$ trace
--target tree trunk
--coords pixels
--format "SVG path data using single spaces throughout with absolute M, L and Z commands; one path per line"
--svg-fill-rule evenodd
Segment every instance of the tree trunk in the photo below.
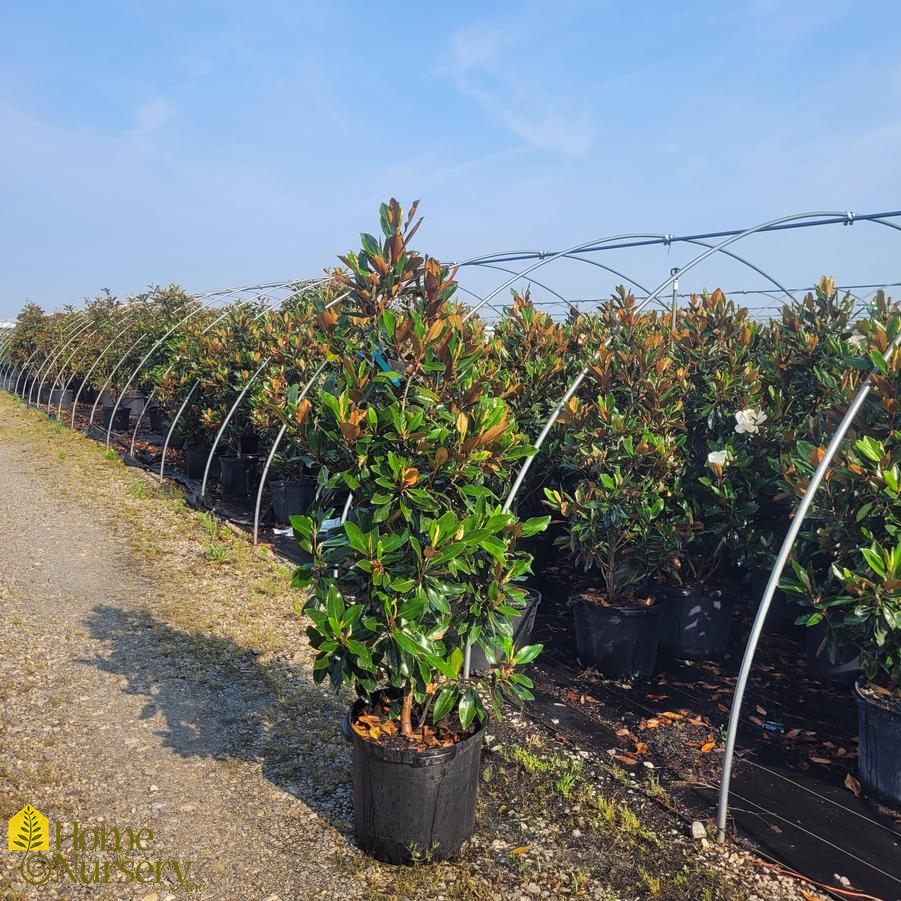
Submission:
M 411 737 L 413 733 L 412 720 L 412 714 L 413 692 L 411 686 L 406 686 L 404 690 L 401 713 L 401 734 L 407 737 Z

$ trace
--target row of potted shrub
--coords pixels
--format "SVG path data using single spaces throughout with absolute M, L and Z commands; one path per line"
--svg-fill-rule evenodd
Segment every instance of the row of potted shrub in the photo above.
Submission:
M 225 436 L 239 460 L 251 429 L 267 444 L 282 426 L 288 431 L 276 474 L 319 486 L 296 496 L 291 522 L 309 560 L 296 573 L 317 654 L 315 676 L 353 689 L 359 699 L 348 716 L 347 733 L 353 742 L 357 835 L 362 847 L 387 860 L 408 860 L 417 853 L 454 854 L 473 825 L 479 740 L 489 706 L 531 698 L 530 678 L 516 669 L 541 651 L 521 638 L 535 604 L 525 587 L 536 539 L 553 517 L 554 545 L 573 570 L 572 600 L 578 656 L 608 676 L 629 679 L 652 671 L 658 638 L 669 651 L 686 657 L 723 654 L 739 581 L 751 586 L 767 573 L 792 511 L 848 397 L 873 365 L 878 370 L 873 391 L 804 532 L 786 590 L 804 603 L 809 625 L 827 624 L 830 649 L 852 648 L 868 678 L 856 688 L 861 711 L 861 772 L 870 788 L 901 800 L 898 762 L 880 750 L 886 729 L 899 729 L 901 606 L 899 602 L 897 368 L 885 354 L 898 327 L 897 308 L 878 296 L 871 317 L 854 323 L 852 305 L 827 278 L 774 322 L 759 325 L 719 292 L 694 298 L 675 320 L 640 306 L 623 288 L 594 312 L 558 324 L 519 295 L 491 330 L 456 299 L 454 273 L 408 246 L 418 224 L 393 201 L 381 208 L 381 236 L 362 235 L 361 250 L 346 255 L 330 283 L 270 312 L 246 303 L 223 312 L 200 311 L 171 333 L 138 387 L 156 394 L 171 414 L 197 384 L 179 427 L 189 448 L 206 444 L 255 370 L 263 372 Z M 531 443 L 581 370 L 587 371 L 538 453 Z M 23 312 L 19 365 L 40 337 L 33 309 Z M 529 475 L 509 512 L 503 503 L 518 470 L 530 458 Z M 326 367 L 307 396 L 302 392 L 321 363 Z

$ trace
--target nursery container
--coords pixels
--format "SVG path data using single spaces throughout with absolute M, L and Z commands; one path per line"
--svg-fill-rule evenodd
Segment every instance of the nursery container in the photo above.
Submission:
M 673 587 L 664 587 L 662 591 L 662 599 L 660 619 L 660 648 L 672 656 L 696 660 L 721 658 L 727 650 L 731 628 L 734 603 L 732 598 L 725 598 L 720 590 L 700 588 L 696 589 Z
M 146 402 L 146 397 L 142 394 L 129 394 L 122 398 L 120 406 L 130 409 L 133 414 L 139 415 L 143 412 Z
M 815 678 L 823 681 L 841 685 L 851 685 L 860 673 L 859 657 L 858 650 L 852 646 L 846 646 L 834 649 L 831 654 L 827 636 L 827 628 L 825 620 L 806 630 L 806 654 L 808 671 Z
M 237 456 L 224 456 L 220 458 L 221 482 L 224 495 L 233 498 L 244 498 L 250 495 L 257 469 L 257 457 Z
M 349 726 L 362 710 L 363 701 L 357 701 L 341 728 L 352 745 L 355 835 L 361 849 L 377 859 L 392 864 L 410 863 L 428 855 L 431 860 L 443 860 L 457 855 L 463 843 L 474 831 L 481 748 L 485 726 L 480 723 L 472 735 L 449 747 L 420 750 L 383 745 L 365 740 Z
M 93 404 L 97 399 L 98 394 L 97 389 L 89 385 L 82 387 L 79 397 L 79 402 Z
M 574 595 L 571 600 L 575 621 L 577 652 L 581 665 L 594 667 L 606 677 L 618 679 L 630 679 L 650 676 L 654 671 L 658 645 L 660 605 L 656 604 L 648 607 L 625 604 L 606 606 L 583 600 Z
M 211 448 L 206 445 L 186 445 L 183 450 L 185 470 L 189 478 L 198 479 L 202 479 Z
M 532 633 L 536 616 L 542 597 L 541 593 L 531 588 L 526 588 L 525 606 L 511 621 L 513 632 L 514 645 L 517 651 L 530 643 Z M 471 648 L 471 671 L 477 673 L 488 669 L 489 664 L 483 648 L 476 644 Z
M 121 407 L 115 411 L 115 415 L 113 415 L 114 405 L 103 406 L 102 411 L 101 423 L 104 429 L 109 429 L 112 420 L 112 431 L 122 432 L 128 430 L 132 411 L 127 408 Z
M 240 443 L 241 455 L 256 455 L 259 451 L 259 436 L 254 430 L 248 430 L 241 435 Z
M 893 805 L 901 805 L 901 713 L 877 702 L 860 691 L 861 683 L 857 682 L 854 687 L 854 696 L 858 705 L 859 733 L 859 749 L 858 766 L 861 780 L 873 793 Z
M 317 486 L 315 480 L 275 480 L 270 483 L 270 495 L 275 521 L 279 523 L 288 523 L 291 515 L 305 514 L 315 499 Z
M 155 433 L 162 433 L 164 428 L 163 423 L 163 410 L 157 406 L 153 406 L 148 409 L 146 414 L 151 431 Z
M 72 405 L 74 398 L 74 392 L 70 389 L 56 388 L 51 389 L 49 396 L 49 402 L 51 406 L 55 407 Z
M 791 599 L 790 595 L 778 588 L 773 596 L 765 621 L 765 629 L 770 632 L 776 633 L 795 640 L 806 640 L 806 627 L 797 624 L 797 619 L 806 611 L 802 605 Z M 763 590 L 751 601 L 758 605 L 764 591 Z

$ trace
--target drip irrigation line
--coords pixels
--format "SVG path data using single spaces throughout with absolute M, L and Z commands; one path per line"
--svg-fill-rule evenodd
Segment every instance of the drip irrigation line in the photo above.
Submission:
M 749 804 L 763 815 L 767 815 L 775 818 L 781 822 L 804 833 L 814 839 L 861 864 L 865 867 L 901 885 L 901 878 L 869 862 L 844 848 L 813 832 L 793 820 L 788 819 L 760 804 L 743 796 L 733 790 L 732 794 L 742 802 Z
M 780 874 L 794 878 L 808 883 L 831 894 L 840 898 L 854 898 L 863 899 L 863 901 L 883 901 L 875 896 L 866 893 L 858 892 L 847 889 L 839 889 L 819 882 L 794 871 L 786 868 L 775 859 L 765 855 L 777 865 L 777 869 Z
M 797 788 L 801 789 L 817 798 L 837 807 L 845 813 L 857 817 L 887 831 L 901 842 L 901 833 L 878 820 L 867 816 L 832 799 L 772 769 L 749 758 L 744 758 L 746 763 L 770 775 L 775 776 Z

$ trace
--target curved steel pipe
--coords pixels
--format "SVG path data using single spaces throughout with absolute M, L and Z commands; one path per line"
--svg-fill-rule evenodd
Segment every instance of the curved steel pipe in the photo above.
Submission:
M 143 407 L 140 412 L 136 417 L 136 421 L 130 445 L 129 455 L 133 457 L 134 455 L 136 440 L 139 429 L 145 413 L 150 407 L 152 401 L 156 395 L 157 388 L 155 385 L 149 394 Z M 167 376 L 174 366 L 172 363 L 164 372 L 162 378 Z
M 186 408 L 188 399 L 192 396 L 194 391 L 199 387 L 199 381 L 195 381 L 190 389 L 186 398 L 179 408 L 172 420 L 165 440 L 161 458 L 160 473 L 160 483 L 162 483 L 164 473 L 165 461 L 167 454 L 169 443 L 180 418 Z M 230 309 L 226 309 L 203 329 L 200 334 L 204 334 L 229 314 Z M 245 303 L 256 301 L 260 295 L 256 297 L 239 301 L 235 308 Z
M 673 243 L 688 243 L 710 248 L 731 258 L 756 272 L 769 281 L 790 299 L 794 300 L 794 296 L 774 277 L 747 259 L 723 248 L 695 238 L 687 237 L 675 237 L 663 234 L 648 233 L 629 236 L 617 236 L 592 242 L 597 250 L 605 249 L 597 245 L 630 237 L 658 239 L 660 244 L 667 246 Z M 560 259 L 576 260 L 593 265 L 610 272 L 624 279 L 649 295 L 652 293 L 648 289 L 626 274 L 581 255 L 578 248 L 550 255 L 534 251 L 510 252 L 539 258 L 539 263 L 515 275 L 518 277 L 526 277 L 526 273 L 539 266 Z M 474 258 L 456 265 L 462 266 L 478 266 L 498 269 L 502 271 L 514 272 L 492 263 L 481 262 L 483 258 Z M 477 309 L 483 305 L 498 292 L 515 283 L 515 278 L 506 282 L 484 299 Z M 540 285 L 537 280 L 526 279 Z
M 165 464 L 168 448 L 178 420 L 186 407 L 199 383 L 195 381 L 185 397 L 183 401 L 171 423 L 165 439 L 161 456 L 159 479 L 159 484 L 163 484 Z
M 116 312 L 122 315 L 122 322 L 114 323 L 112 315 L 106 322 L 97 322 L 92 330 L 78 341 L 70 354 L 60 368 L 57 378 L 64 379 L 70 366 L 82 350 L 86 341 L 89 341 L 99 334 L 106 324 L 115 325 L 119 330 L 117 335 L 121 338 L 121 330 L 126 321 L 138 311 L 139 306 L 133 299 L 128 299 L 117 308 Z M 81 392 L 80 390 L 86 380 L 83 379 L 78 391 L 73 399 L 73 404 Z M 58 418 L 62 416 L 62 403 L 60 402 L 57 411 Z M 83 364 L 86 357 L 81 357 L 78 364 Z M 73 378 L 77 374 L 73 371 L 69 378 Z M 105 348 L 100 357 L 105 353 Z
M 725 840 L 728 815 L 729 794 L 735 746 L 742 704 L 756 649 L 775 591 L 816 493 L 857 414 L 863 405 L 872 387 L 872 378 L 878 371 L 874 368 L 867 376 L 834 433 L 823 458 L 819 463 L 792 518 L 759 605 L 746 646 L 733 695 L 727 728 L 724 760 L 719 792 L 717 820 L 717 838 L 721 843 Z M 901 332 L 893 340 L 887 351 L 887 358 L 891 358 L 901 342 Z
M 22 380 L 23 376 L 25 376 L 27 372 L 27 367 L 34 358 L 40 351 L 36 348 L 25 361 L 22 365 L 22 368 L 16 381 L 14 393 L 18 395 L 19 393 L 19 386 Z M 23 387 L 22 396 L 24 401 L 24 385 Z
M 780 224 L 786 224 L 813 217 L 840 216 L 847 217 L 846 213 L 820 213 L 814 212 L 781 217 L 750 228 L 737 234 L 730 235 L 717 244 L 706 249 L 682 267 L 677 273 L 668 277 L 635 308 L 639 311 L 654 300 L 680 277 L 723 248 L 754 234 Z M 505 510 L 509 509 L 537 454 L 525 459 L 504 504 Z M 580 245 L 538 261 L 523 271 L 528 273 L 559 258 L 564 254 L 608 241 L 626 240 L 628 235 Z M 555 408 L 554 412 L 548 420 L 534 445 L 539 450 L 550 431 L 565 401 L 561 401 Z M 568 400 L 588 374 L 590 368 L 587 364 L 581 370 L 565 392 L 564 397 Z M 464 654 L 464 679 L 469 679 L 470 673 L 471 647 L 468 639 Z M 488 300 L 509 285 L 508 281 L 488 295 Z
M 205 465 L 200 494 L 200 502 L 204 501 L 211 462 L 222 436 L 230 421 L 252 384 L 265 368 L 271 360 L 271 357 L 266 357 L 254 373 L 250 377 L 236 398 L 217 432 Z M 306 286 L 287 296 L 254 318 L 254 321 L 275 310 L 288 301 L 299 297 L 323 283 L 327 284 L 329 280 L 324 280 L 324 282 Z M 328 304 L 326 308 L 330 307 L 345 295 Z
M 205 465 L 200 494 L 200 502 L 204 501 L 211 462 L 224 432 L 243 399 L 256 379 L 260 375 L 272 358 L 266 357 L 242 388 L 222 422 L 213 442 Z
M 144 365 L 168 337 L 198 310 L 194 310 L 181 321 L 177 323 L 158 340 L 141 360 L 128 378 L 113 408 L 112 416 L 114 417 L 126 393 Z M 265 286 L 263 291 L 259 292 L 254 299 L 257 299 L 273 288 L 289 288 L 298 283 L 294 281 L 274 286 Z M 110 442 L 112 418 L 107 432 L 106 441 L 108 447 Z M 316 280 L 317 285 L 327 283 L 330 279 Z
M 287 430 L 287 423 L 283 423 L 279 430 L 267 456 L 261 475 L 259 484 L 257 488 L 254 515 L 253 540 L 254 545 L 258 545 L 260 511 L 263 493 L 266 479 L 273 460 L 279 446 Z M 316 374 L 317 376 L 325 364 L 323 362 Z M 305 393 L 308 388 L 312 383 L 312 378 L 305 389 Z M 299 395 L 299 400 L 306 395 Z
M 187 397 L 180 407 L 172 421 L 164 443 L 160 469 L 160 483 L 162 483 L 164 475 L 165 460 L 171 437 L 179 420 L 187 405 Z M 304 292 L 328 283 L 331 279 L 322 279 L 306 285 L 279 301 L 276 307 L 303 294 Z M 201 334 L 205 333 L 231 312 L 226 310 L 203 329 Z M 239 301 L 237 305 L 257 300 L 261 295 Z M 199 381 L 195 381 L 188 394 L 188 399 L 199 385 Z M 270 310 L 268 308 L 259 314 L 255 319 L 265 314 Z M 329 307 L 342 298 L 338 298 L 327 306 Z M 207 470 L 209 466 L 209 457 L 207 463 Z
M 86 313 L 82 311 L 70 313 L 71 317 L 67 319 L 60 328 L 55 341 L 39 364 L 36 371 L 35 380 L 29 393 L 29 403 L 34 396 L 35 385 L 39 384 L 39 392 L 43 387 L 48 367 L 61 349 L 66 346 L 71 337 L 76 336 L 91 324 L 86 320 Z
M 267 477 L 272 463 L 278 448 L 287 430 L 287 424 L 283 424 L 279 430 L 267 456 L 266 462 L 262 471 L 255 501 L 253 539 L 254 546 L 258 543 L 260 513 L 263 494 Z M 298 396 L 298 400 L 304 399 L 321 373 L 327 365 L 327 361 L 323 361 L 317 368 Z M 325 309 L 329 309 L 347 297 L 350 292 L 348 291 L 326 304 Z
M 77 332 L 84 324 L 84 313 L 77 313 L 73 320 L 63 323 L 58 333 L 55 337 L 55 341 L 37 365 L 35 375 L 28 393 L 27 402 L 32 405 L 33 401 L 35 388 L 38 384 L 38 379 L 42 377 L 48 362 L 54 355 L 59 345 L 67 339 L 73 332 Z M 43 386 L 43 380 L 40 381 L 41 387 Z
M 280 444 L 287 430 L 287 423 L 283 423 L 270 449 L 266 462 L 262 471 L 255 501 L 253 541 L 255 546 L 258 542 L 259 522 L 261 505 L 266 479 L 273 460 Z M 317 368 L 298 395 L 298 401 L 303 400 L 307 395 L 317 379 L 327 365 L 327 361 L 323 361 Z
M 42 369 L 42 377 L 37 393 L 38 403 L 40 403 L 40 396 L 47 378 L 53 374 L 51 382 L 51 386 L 56 386 L 58 379 L 58 372 L 54 371 L 54 366 L 70 345 L 86 332 L 90 331 L 92 323 L 89 319 L 69 337 L 55 352 Z M 48 397 L 47 410 L 48 414 L 52 403 L 52 399 Z M 65 385 L 60 386 L 64 392 Z

